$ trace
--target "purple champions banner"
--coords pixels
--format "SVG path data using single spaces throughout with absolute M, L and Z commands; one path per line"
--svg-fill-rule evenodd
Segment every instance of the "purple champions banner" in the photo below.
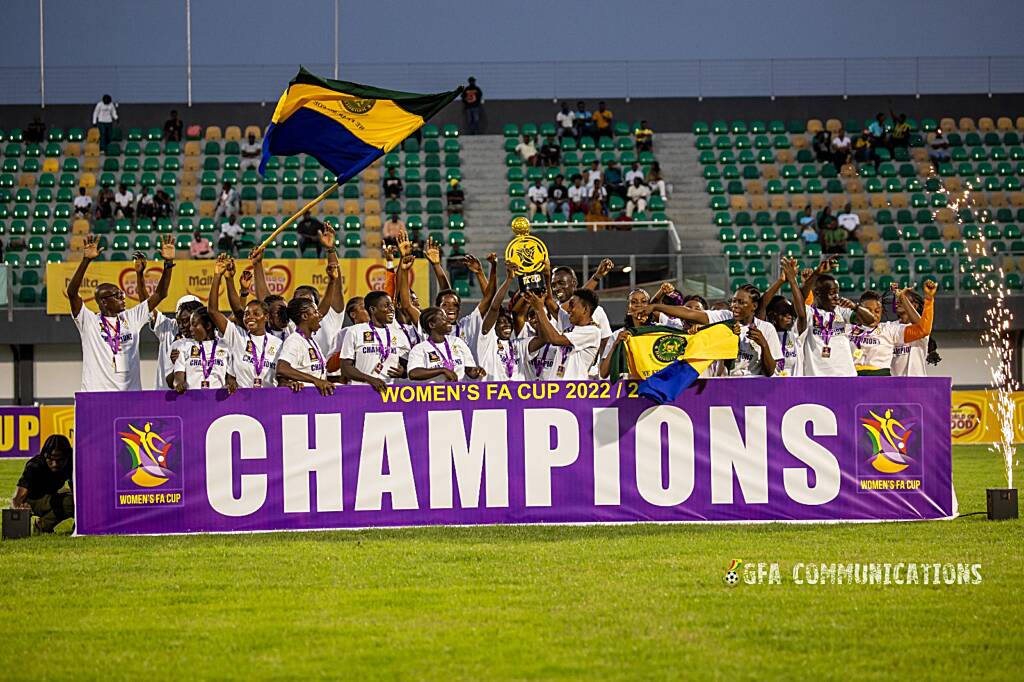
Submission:
M 311 388 L 295 394 L 285 389 L 241 390 L 231 397 L 219 391 L 78 394 L 75 457 L 78 534 L 226 532 L 463 524 L 736 521 L 862 521 L 935 519 L 955 516 L 951 476 L 950 379 L 869 377 L 715 380 L 699 382 L 674 404 L 656 405 L 636 395 L 636 382 L 461 383 L 390 386 L 383 397 L 367 387 L 340 386 L 333 397 L 322 397 Z

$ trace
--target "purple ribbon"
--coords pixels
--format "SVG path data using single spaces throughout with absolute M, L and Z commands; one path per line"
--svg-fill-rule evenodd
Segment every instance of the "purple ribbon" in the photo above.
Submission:
M 263 334 L 263 340 L 262 351 L 258 357 L 256 353 L 256 345 L 250 333 L 249 337 L 249 341 L 252 346 L 252 363 L 254 367 L 255 375 L 257 379 L 261 378 L 262 372 L 265 365 L 266 356 L 266 352 L 268 341 L 267 334 Z
M 833 325 L 835 320 L 836 315 L 833 310 L 830 314 L 829 320 L 826 326 L 824 320 L 824 316 L 820 314 L 817 308 L 813 308 L 813 314 L 814 322 L 821 330 L 822 341 L 825 347 L 829 347 L 830 341 L 834 333 Z
M 454 371 L 455 363 L 448 339 L 445 337 L 444 341 L 445 353 L 442 353 L 439 347 L 434 343 L 432 339 L 428 339 L 431 346 L 437 351 L 441 358 L 442 363 L 445 368 L 450 371 Z
M 371 321 L 369 324 L 377 343 L 378 351 L 382 361 L 386 361 L 391 353 L 391 345 L 392 341 L 389 327 L 384 326 L 387 341 L 386 348 L 377 331 L 377 329 Z
M 207 358 L 204 344 L 200 341 L 200 356 L 201 368 L 204 381 L 208 381 L 216 361 L 216 352 L 218 344 L 217 338 L 214 338 L 212 344 L 209 360 Z
M 501 343 L 501 339 L 497 339 L 497 351 L 499 357 L 503 363 L 506 370 L 507 377 L 510 378 L 514 372 L 517 364 L 517 360 L 511 340 L 508 342 L 509 344 L 507 356 L 503 351 Z

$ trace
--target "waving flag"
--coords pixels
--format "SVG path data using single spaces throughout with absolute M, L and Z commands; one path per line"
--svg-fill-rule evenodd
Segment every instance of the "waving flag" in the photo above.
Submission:
M 673 327 L 661 326 L 646 326 L 633 329 L 631 337 L 614 350 L 611 360 L 610 377 L 615 382 L 623 373 L 643 378 L 638 390 L 640 394 L 660 403 L 671 402 L 686 388 L 714 361 L 735 359 L 738 353 L 738 337 L 734 331 L 732 320 L 706 326 L 689 335 Z
M 407 93 L 342 81 L 323 79 L 302 68 L 279 100 L 263 142 L 263 157 L 258 171 L 263 174 L 267 160 L 274 155 L 288 156 L 303 153 L 313 156 L 326 168 L 337 175 L 339 185 L 353 177 L 377 159 L 393 149 L 460 94 L 462 87 L 446 93 L 432 94 Z

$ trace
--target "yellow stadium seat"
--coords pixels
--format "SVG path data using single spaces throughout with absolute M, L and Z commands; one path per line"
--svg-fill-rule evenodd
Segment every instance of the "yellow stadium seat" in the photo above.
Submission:
M 877 226 L 873 224 L 863 225 L 859 229 L 860 235 L 860 239 L 863 243 L 867 243 L 871 240 L 879 240 L 879 231 Z
M 840 173 L 843 177 L 853 177 L 858 175 L 857 169 L 855 165 L 851 163 L 847 163 L 842 166 Z
M 730 208 L 734 211 L 743 211 L 748 210 L 749 206 L 748 201 L 745 195 L 732 195 L 730 199 Z
M 92 142 L 88 142 L 85 147 L 84 155 L 87 157 L 98 157 L 100 154 L 100 149 L 98 143 Z
M 837 133 L 843 126 L 842 122 L 838 119 L 833 118 L 826 120 L 825 129 L 832 133 Z
M 35 186 L 36 182 L 36 178 L 34 174 L 28 173 L 22 173 L 19 177 L 19 187 L 24 188 L 30 188 Z
M 82 164 L 82 170 L 84 171 L 95 172 L 99 171 L 100 165 L 100 161 L 98 157 L 88 157 L 88 156 L 83 159 Z
M 241 213 L 245 215 L 253 215 L 258 212 L 258 206 L 257 201 L 253 200 L 245 200 L 241 202 Z
M 98 143 L 100 140 L 100 133 L 98 127 L 92 127 L 88 129 L 86 136 L 86 142 L 91 143 Z
M 1024 207 L 1024 192 L 1017 191 L 1010 193 L 1010 198 L 1009 196 L 1010 204 L 1014 207 Z
M 329 215 L 335 215 L 339 213 L 340 209 L 339 203 L 337 199 L 327 199 L 322 202 L 323 212 Z
M 851 207 L 858 211 L 865 211 L 868 207 L 867 195 L 860 193 L 851 193 L 850 198 Z M 863 221 L 863 215 L 862 217 L 862 223 Z M 870 215 L 874 214 L 867 214 Z
M 870 194 L 870 207 L 874 209 L 884 209 L 890 206 L 889 198 L 883 193 Z
M 264 215 L 276 215 L 278 212 L 278 201 L 273 199 L 265 199 L 261 201 L 260 213 Z
M 806 130 L 808 134 L 814 135 L 825 129 L 820 119 L 807 119 L 806 126 Z
M 362 186 L 362 195 L 364 199 L 380 199 L 381 189 L 379 185 L 375 183 L 364 183 Z
M 879 275 L 890 274 L 890 269 L 888 258 L 876 258 L 872 263 L 873 273 Z
M 75 219 L 72 225 L 72 235 L 85 235 L 89 233 L 90 229 L 90 224 L 88 220 L 84 218 L 78 218 L 80 219 Z
M 793 163 L 794 158 L 792 149 L 781 149 L 776 152 L 776 159 L 779 164 L 789 164 Z
M 42 172 L 49 173 L 55 173 L 59 171 L 59 164 L 57 159 L 53 158 L 48 158 L 44 160 L 42 167 Z
M 95 176 L 93 172 L 83 172 L 79 178 L 79 186 L 84 187 L 88 190 L 96 186 L 96 180 Z
M 70 248 L 72 253 L 77 252 L 81 252 L 84 248 L 84 235 L 76 234 L 71 237 L 70 242 Z
M 1018 116 L 1015 121 L 1015 126 L 1018 131 L 1024 131 L 1024 116 Z
M 354 199 L 349 199 L 344 201 L 344 211 L 345 215 L 360 215 L 360 208 L 358 200 Z
M 1008 132 L 1014 129 L 1013 121 L 1008 117 L 1004 116 L 998 118 L 996 122 L 997 127 L 999 131 L 1004 132 Z
M 747 183 L 747 193 L 756 196 L 763 195 L 765 191 L 761 181 L 752 180 Z
M 819 211 L 828 206 L 828 199 L 827 195 L 818 193 L 820 194 L 813 194 L 810 199 L 812 208 L 815 211 Z
M 810 144 L 808 138 L 804 136 L 799 135 L 792 138 L 792 148 L 798 150 L 810 147 Z M 784 150 L 788 152 L 790 150 Z
M 939 126 L 943 133 L 947 133 L 956 132 L 957 128 L 955 120 L 952 118 L 947 117 L 940 120 Z
M 928 177 L 931 173 L 933 169 L 932 164 L 928 161 L 917 162 L 917 171 L 918 175 L 924 177 Z
M 381 248 L 383 245 L 383 238 L 380 232 L 369 232 L 364 235 L 364 245 L 367 250 L 371 252 Z
M 960 131 L 969 132 L 976 131 L 977 129 L 973 118 L 967 117 L 961 117 L 959 120 L 958 127 Z
M 935 218 L 936 222 L 944 223 L 947 222 L 955 222 L 957 217 L 955 211 L 949 207 L 945 207 L 935 210 Z
M 996 129 L 995 124 L 992 118 L 988 117 L 981 117 L 978 121 L 978 129 L 982 132 L 991 132 Z
M 755 211 L 767 211 L 769 208 L 768 200 L 764 194 L 759 194 L 751 196 L 751 209 Z
M 364 229 L 370 231 L 377 231 L 378 235 L 382 225 L 382 221 L 380 215 L 368 215 L 364 221 Z
M 859 177 L 852 177 L 844 179 L 844 189 L 851 194 L 860 194 L 864 193 L 864 189 L 863 184 Z
M 294 215 L 298 210 L 297 202 L 294 200 L 282 200 L 281 203 L 280 212 L 288 214 L 288 216 Z
M 242 135 L 240 127 L 235 125 L 225 127 L 224 136 L 225 141 L 241 141 Z
M 846 204 L 848 200 L 846 196 L 842 195 L 834 195 L 831 199 L 831 204 L 830 204 L 834 214 L 835 214 L 844 209 Z
M 922 147 L 918 147 L 911 150 L 911 158 L 916 162 L 929 162 L 928 151 L 926 148 Z
M 1000 192 L 995 192 L 988 195 L 989 201 L 989 206 L 992 208 L 1004 208 L 1008 206 L 1008 202 L 1004 193 Z
M 963 190 L 962 182 L 960 178 L 948 177 L 950 178 L 945 178 L 943 183 L 948 193 L 958 192 L 962 192 Z
M 222 139 L 222 131 L 220 127 L 215 125 L 213 126 L 207 126 L 205 132 L 204 139 L 207 141 L 218 141 Z
M 877 240 L 870 243 L 866 246 L 866 254 L 869 256 L 879 256 L 884 255 L 885 251 L 883 245 Z
M 64 156 L 69 157 L 76 157 L 81 156 L 82 150 L 81 143 L 77 142 L 70 142 L 65 145 L 64 151 Z
M 364 204 L 364 211 L 366 215 L 379 215 L 381 211 L 381 206 L 379 200 L 366 200 Z
M 379 165 L 373 165 L 364 170 L 361 175 L 362 179 L 364 183 L 379 183 L 381 178 L 379 167 Z
M 193 140 L 186 142 L 184 148 L 184 153 L 186 157 L 200 156 L 201 151 L 200 142 Z
M 766 180 L 779 179 L 779 172 L 778 167 L 774 164 L 769 164 L 761 167 L 762 177 Z
M 262 135 L 262 127 L 255 125 L 250 125 L 245 128 L 244 134 L 247 139 L 250 134 L 254 135 L 257 140 L 261 139 Z
M 787 210 L 789 207 L 788 196 L 776 194 L 777 195 L 770 195 L 769 199 L 771 210 L 777 211 L 782 210 Z
M 909 205 L 908 196 L 904 193 L 896 193 L 890 196 L 890 205 L 894 208 L 907 208 Z
M 178 200 L 181 202 L 194 202 L 196 199 L 196 191 L 194 185 L 185 185 L 180 188 L 178 192 Z

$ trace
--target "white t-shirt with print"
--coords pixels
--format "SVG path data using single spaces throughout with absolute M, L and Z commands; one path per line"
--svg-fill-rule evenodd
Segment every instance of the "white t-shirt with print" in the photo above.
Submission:
M 326 379 L 327 374 L 326 367 L 326 358 L 315 339 L 307 339 L 302 333 L 293 333 L 287 337 L 281 345 L 274 362 L 275 372 L 279 363 L 284 360 L 294 369 L 319 379 Z M 300 382 L 304 385 L 313 385 L 308 382 Z
M 867 367 L 879 369 L 889 369 L 892 365 L 895 346 L 903 344 L 903 327 L 897 322 L 883 322 L 872 328 L 851 324 L 850 339 L 855 367 Z
M 79 314 L 74 318 L 81 337 L 83 360 L 81 392 L 114 391 L 142 391 L 141 380 L 139 345 L 140 332 L 150 319 L 150 311 L 147 303 L 143 302 L 113 317 L 103 317 L 91 311 L 83 304 Z M 108 345 L 108 336 L 113 345 Z
M 785 377 L 793 377 L 802 376 L 802 345 L 806 333 L 800 334 L 794 329 L 784 331 L 776 330 L 782 357 L 776 357 L 776 373 L 772 376 Z
M 314 333 L 314 337 L 324 354 L 325 358 L 341 350 L 341 331 L 344 325 L 345 318 L 344 313 L 335 311 L 333 308 L 329 308 L 327 313 L 321 317 L 320 328 Z
M 723 375 L 733 377 L 766 376 L 762 361 L 762 351 L 760 345 L 748 339 L 747 335 L 751 325 L 759 330 L 764 337 L 774 360 L 778 360 L 783 357 L 777 331 L 771 323 L 754 317 L 750 325 L 740 325 L 738 354 L 736 360 L 731 363 L 731 368 L 723 361 L 722 366 Z M 735 319 L 731 310 L 711 310 L 706 313 L 711 324 Z
M 851 320 L 853 313 L 849 308 L 838 307 L 829 312 L 807 305 L 806 312 L 808 327 L 803 346 L 803 357 L 802 370 L 804 376 L 857 376 L 848 335 L 852 327 Z M 830 336 L 828 346 L 829 350 L 825 351 L 824 332 Z
M 353 360 L 356 368 L 364 374 L 382 379 L 386 383 L 392 383 L 396 380 L 388 375 L 388 370 L 399 366 L 400 360 L 408 358 L 410 349 L 406 335 L 396 323 L 392 323 L 384 327 L 380 327 L 367 323 L 352 326 L 345 335 L 340 355 L 342 360 Z
M 929 337 L 925 337 L 908 343 L 901 343 L 894 347 L 894 352 L 891 367 L 891 375 L 896 376 L 927 376 L 927 361 Z M 909 325 L 900 325 L 904 327 Z
M 252 336 L 247 330 L 229 322 L 225 330 L 223 341 L 231 354 L 233 371 L 237 384 L 240 388 L 269 387 L 276 387 L 276 359 L 284 342 L 270 334 Z M 256 365 L 262 358 L 262 367 L 259 376 L 259 386 L 256 385 Z
M 170 357 L 172 344 L 183 337 L 179 333 L 177 321 L 174 317 L 170 317 L 156 310 L 151 325 L 151 329 L 158 340 L 157 370 L 154 390 L 167 390 L 166 377 L 173 372 L 174 364 Z
M 476 357 L 479 364 L 486 372 L 485 381 L 522 381 L 526 379 L 525 368 L 528 364 L 526 360 L 528 340 L 512 338 L 506 341 L 499 338 L 493 326 L 489 332 L 479 334 Z M 508 367 L 512 368 L 510 373 Z
M 408 371 L 419 368 L 430 369 L 436 369 L 445 367 L 445 360 L 450 360 L 453 365 L 452 369 L 460 381 L 464 380 L 466 367 L 476 367 L 476 362 L 467 344 L 462 339 L 450 334 L 446 339 L 448 346 L 443 342 L 434 344 L 428 339 L 419 343 L 408 352 Z M 436 376 L 428 381 L 435 382 L 444 382 L 443 376 Z
M 588 379 L 590 369 L 593 364 L 599 350 L 602 332 L 598 326 L 592 324 L 576 327 L 571 327 L 561 332 L 570 342 L 572 346 L 557 346 L 549 344 L 542 345 L 529 359 L 539 379 L 553 381 L 576 381 Z
M 207 340 L 200 342 L 190 339 L 178 344 L 179 353 L 174 365 L 174 373 L 184 372 L 187 389 L 197 389 L 206 388 L 217 389 L 225 386 L 226 376 L 232 373 L 230 348 L 219 338 L 215 340 Z M 210 374 L 204 374 L 204 354 Z

